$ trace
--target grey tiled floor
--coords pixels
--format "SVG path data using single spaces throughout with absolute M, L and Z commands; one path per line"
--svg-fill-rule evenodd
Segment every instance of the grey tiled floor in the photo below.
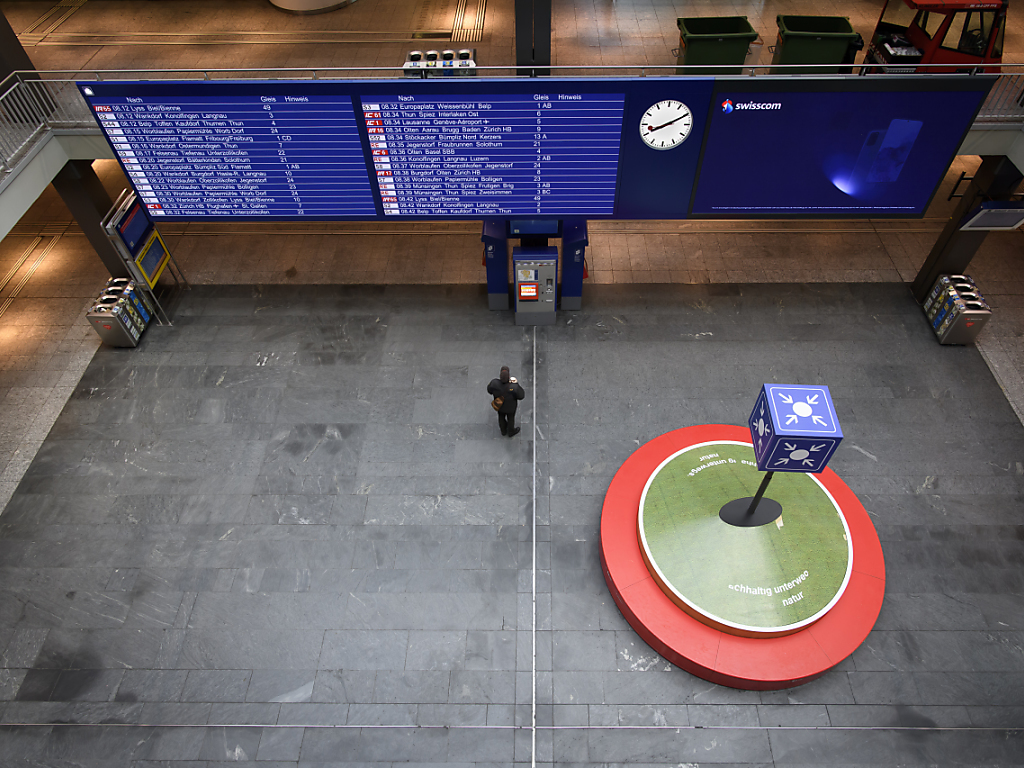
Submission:
M 924 219 L 918 221 L 770 222 L 593 222 L 591 228 L 589 285 L 652 283 L 701 284 L 732 283 L 911 282 L 954 205 L 947 198 L 961 172 L 973 173 L 978 158 L 956 158 Z M 6 402 L 0 451 L 0 504 L 5 503 L 97 344 L 83 324 L 81 310 L 102 285 L 105 274 L 55 192 L 49 188 L 0 247 L 0 272 L 6 272 L 38 237 L 36 248 L 0 298 L 9 295 L 39 254 L 51 249 L 0 322 L 0 353 L 0 402 Z M 476 222 L 411 225 L 343 224 L 193 224 L 164 226 L 164 234 L 189 280 L 195 284 L 289 285 L 386 284 L 480 285 L 484 278 Z M 996 312 L 977 345 L 1019 414 L 1024 414 L 1024 289 L 1019 260 L 1024 233 L 991 233 L 969 268 Z M 96 161 L 97 170 L 113 197 L 125 186 L 124 178 L 114 161 Z M 46 419 L 23 404 L 45 402 Z
M 0 275 L 42 234 L 29 265 L 58 233 L 59 239 L 0 322 L 0 492 L 12 497 L 0 520 L 0 725 L 0 764 L 210 768 L 234 761 L 259 765 L 511 764 L 752 765 L 1021 765 L 1024 761 L 1024 593 L 1021 527 L 1024 431 L 998 385 L 1024 405 L 1024 312 L 1020 233 L 991 235 L 970 270 L 998 311 L 977 349 L 935 346 L 902 282 L 912 279 L 950 209 L 945 197 L 960 170 L 970 171 L 977 159 L 958 158 L 925 221 L 775 225 L 641 222 L 594 226 L 585 308 L 534 334 L 483 308 L 479 238 L 472 224 L 415 227 L 169 227 L 173 248 L 196 286 L 172 328 L 152 328 L 137 351 L 98 349 L 80 314 L 105 277 L 51 189 L 0 247 Z M 888 566 L 886 602 L 875 630 L 859 651 L 817 682 L 789 691 L 751 694 L 710 685 L 664 663 L 632 632 L 612 603 L 599 569 L 596 539 L 602 496 L 614 471 L 637 445 L 677 425 L 742 421 L 761 382 L 774 379 L 829 383 L 847 438 L 832 465 L 866 504 L 882 540 Z M 590 3 L 555 3 L 556 63 L 672 63 L 676 16 L 746 13 L 770 45 L 777 13 L 848 14 L 859 32 L 871 30 L 878 2 Z M 162 3 L 89 1 L 56 31 L 380 30 L 389 33 L 450 27 L 455 1 L 360 3 L 318 18 L 282 16 L 258 0 Z M 29 50 L 40 68 L 394 65 L 412 44 L 388 43 L 221 45 L 40 45 Z M 528 388 L 521 436 L 500 439 L 482 387 L 502 363 L 512 364 Z M 479 59 L 488 64 L 512 63 L 511 1 L 491 0 Z M 17 31 L 53 6 L 48 2 L 0 2 Z M 1011 12 L 1007 59 L 1024 60 L 1024 16 Z M 112 163 L 96 165 L 114 193 L 124 183 Z M 534 665 L 532 579 L 537 574 L 537 657 Z M 538 731 L 529 730 L 535 668 Z M 537 493 L 536 570 L 532 536 L 534 488 Z
M 0 307 L 12 296 L 17 296 L 0 318 L 0 509 L 7 502 L 98 346 L 99 340 L 83 318 L 87 303 L 104 280 L 102 266 L 84 238 L 66 236 L 66 225 L 37 228 L 42 237 L 9 237 L 0 242 L 0 275 L 6 276 L 27 255 L 24 263 L 0 294 Z
M 52 758 L 108 765 L 150 765 L 150 760 L 282 760 L 285 764 L 427 762 L 508 764 L 530 760 L 530 711 L 532 696 L 532 492 L 537 491 L 537 758 L 540 763 L 818 763 L 927 765 L 939 754 L 964 764 L 1022 764 L 1019 730 L 1024 688 L 1020 518 L 1024 432 L 975 349 L 935 346 L 905 288 L 897 284 L 596 286 L 585 309 L 537 331 L 535 379 L 533 330 L 511 326 L 509 313 L 488 313 L 479 287 L 196 287 L 173 328 L 152 328 L 138 350 L 100 348 L 19 486 L 0 523 L 3 723 L 91 723 L 88 727 L 29 726 L 0 733 L 9 757 L 37 765 Z M 862 499 L 879 531 L 888 564 L 886 603 L 866 644 L 821 680 L 787 692 L 740 692 L 705 683 L 661 661 L 628 627 L 609 597 L 599 567 L 597 533 L 604 490 L 619 465 L 638 445 L 677 425 L 742 421 L 762 380 L 776 378 L 829 383 L 847 439 L 832 465 Z M 483 385 L 507 361 L 527 386 L 520 437 L 499 438 Z

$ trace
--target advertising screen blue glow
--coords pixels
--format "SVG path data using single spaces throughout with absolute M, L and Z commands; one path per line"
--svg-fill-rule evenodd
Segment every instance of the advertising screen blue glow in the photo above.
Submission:
M 763 216 L 922 216 L 988 91 L 987 79 L 963 83 L 947 81 L 946 85 L 969 85 L 973 90 L 936 89 L 933 81 L 929 90 L 915 90 L 907 84 L 879 90 L 879 85 L 848 84 L 841 92 L 806 83 L 791 88 L 776 82 L 751 90 L 747 83 L 718 81 L 699 178 L 693 198 L 692 214 L 740 218 Z

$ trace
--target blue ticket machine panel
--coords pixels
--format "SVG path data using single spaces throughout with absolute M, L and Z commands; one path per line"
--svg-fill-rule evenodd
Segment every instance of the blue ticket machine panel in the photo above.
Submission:
M 588 244 L 587 227 L 587 220 L 568 220 L 562 223 L 562 269 L 560 291 L 560 308 L 564 310 L 579 310 L 582 306 L 582 287 L 585 274 L 585 249 Z
M 557 247 L 532 248 L 513 248 L 513 266 L 515 309 L 515 320 L 517 325 L 551 325 L 555 323 L 555 312 L 557 305 Z
M 488 298 L 488 308 L 492 310 L 509 310 L 508 254 L 505 221 L 484 221 L 482 231 L 481 239 L 484 244 L 484 263 L 486 270 Z

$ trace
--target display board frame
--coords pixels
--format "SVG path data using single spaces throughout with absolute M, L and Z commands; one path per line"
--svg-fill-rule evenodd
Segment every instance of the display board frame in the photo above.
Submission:
M 374 214 L 334 215 L 175 214 L 156 217 L 168 221 L 284 221 L 373 220 L 380 221 L 552 219 L 577 218 L 591 219 L 848 218 L 921 218 L 996 77 L 987 74 L 921 76 L 907 75 L 800 77 L 771 76 L 749 77 L 571 78 L 468 78 L 416 80 L 126 81 L 79 82 L 83 95 L 95 110 L 103 100 L 133 98 L 141 102 L 200 94 L 256 96 L 330 94 L 349 98 L 362 152 L 361 160 L 373 201 Z M 619 94 L 624 96 L 618 160 L 612 212 L 541 213 L 522 210 L 498 213 L 386 215 L 371 138 L 361 112 L 365 96 L 464 98 L 518 94 Z M 947 141 L 939 158 L 928 157 L 929 188 L 919 192 L 913 212 L 878 210 L 864 212 L 819 214 L 794 212 L 719 214 L 700 210 L 695 201 L 704 181 L 725 175 L 708 162 L 707 147 L 714 130 L 714 109 L 726 92 L 806 94 L 823 92 L 838 99 L 873 93 L 889 94 L 901 91 L 918 94 L 974 93 L 976 104 L 954 116 L 956 142 Z M 686 103 L 689 128 L 673 136 L 671 147 L 657 147 L 642 130 L 652 130 L 652 112 L 658 104 L 675 105 Z M 729 184 L 772 183 L 772 179 L 738 178 L 730 174 Z M 132 170 L 112 141 L 112 148 L 137 190 Z M 902 132 L 912 134 L 912 118 Z

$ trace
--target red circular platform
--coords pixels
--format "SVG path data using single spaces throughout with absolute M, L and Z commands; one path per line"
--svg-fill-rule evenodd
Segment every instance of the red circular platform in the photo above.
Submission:
M 674 664 L 710 682 L 746 690 L 771 690 L 791 687 L 816 679 L 848 656 L 865 640 L 879 615 L 884 594 L 885 572 L 882 550 L 872 522 L 856 496 L 834 472 L 827 468 L 817 477 L 841 507 L 852 537 L 853 567 L 847 589 L 832 609 L 817 622 L 794 634 L 772 638 L 752 638 L 728 634 L 697 621 L 672 602 L 653 579 L 642 556 L 637 534 L 637 521 L 641 496 L 649 476 L 667 457 L 694 444 L 719 440 L 751 441 L 748 428 L 731 425 L 705 425 L 674 430 L 646 443 L 631 455 L 615 475 L 605 497 L 601 521 L 601 563 L 612 597 L 630 624 L 652 648 Z

